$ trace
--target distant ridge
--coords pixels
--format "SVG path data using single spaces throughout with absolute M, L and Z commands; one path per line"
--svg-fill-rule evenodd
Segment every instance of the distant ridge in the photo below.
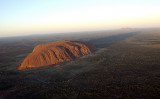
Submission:
M 49 65 L 54 64 L 55 64 L 67 61 L 83 56 L 91 53 L 96 49 L 92 44 L 88 43 L 81 42 L 77 41 L 63 40 L 59 41 L 58 41 L 46 44 L 42 44 L 38 45 L 33 49 L 32 53 L 29 54 L 24 60 L 19 67 L 18 70 L 22 70 L 32 68 L 40 67 Z
M 126 28 L 121 28 L 121 30 L 135 30 L 136 28 L 124 27 Z

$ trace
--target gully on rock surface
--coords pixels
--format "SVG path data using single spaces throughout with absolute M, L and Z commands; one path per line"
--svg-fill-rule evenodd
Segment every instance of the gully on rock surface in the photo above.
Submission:
M 84 42 L 75 41 L 65 40 L 60 40 L 62 41 L 58 41 L 50 43 L 37 45 L 33 50 L 24 60 L 19 67 L 18 70 L 22 70 L 26 69 L 40 67 L 55 64 L 67 61 L 83 56 L 91 53 L 97 49 L 92 45 L 92 44 Z

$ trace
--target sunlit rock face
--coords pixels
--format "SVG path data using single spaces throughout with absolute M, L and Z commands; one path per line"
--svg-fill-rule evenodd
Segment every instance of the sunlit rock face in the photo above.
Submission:
M 88 43 L 81 42 L 77 41 L 63 40 L 59 41 L 58 41 L 46 44 L 42 44 L 38 45 L 33 49 L 32 53 L 29 54 L 24 60 L 19 67 L 18 70 L 22 70 L 26 69 L 40 67 L 55 64 L 71 60 L 91 53 L 96 49 L 92 44 Z

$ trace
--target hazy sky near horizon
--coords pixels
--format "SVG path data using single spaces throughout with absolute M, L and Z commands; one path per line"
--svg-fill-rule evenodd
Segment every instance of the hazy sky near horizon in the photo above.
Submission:
M 160 0 L 0 0 L 0 37 L 7 36 L 27 35 L 31 34 L 52 33 L 64 32 L 79 31 L 83 31 L 107 29 L 115 29 L 123 27 L 132 27 L 136 28 L 140 27 L 159 27 L 160 25 Z

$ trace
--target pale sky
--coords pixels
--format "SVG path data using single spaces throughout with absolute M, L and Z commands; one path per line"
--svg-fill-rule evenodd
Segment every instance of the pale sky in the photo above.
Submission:
M 160 27 L 160 0 L 0 0 L 0 37 L 8 36 L 27 35 L 33 34 L 52 33 L 68 32 L 75 31 L 82 31 L 116 29 L 124 27 L 142 28 L 147 27 Z

